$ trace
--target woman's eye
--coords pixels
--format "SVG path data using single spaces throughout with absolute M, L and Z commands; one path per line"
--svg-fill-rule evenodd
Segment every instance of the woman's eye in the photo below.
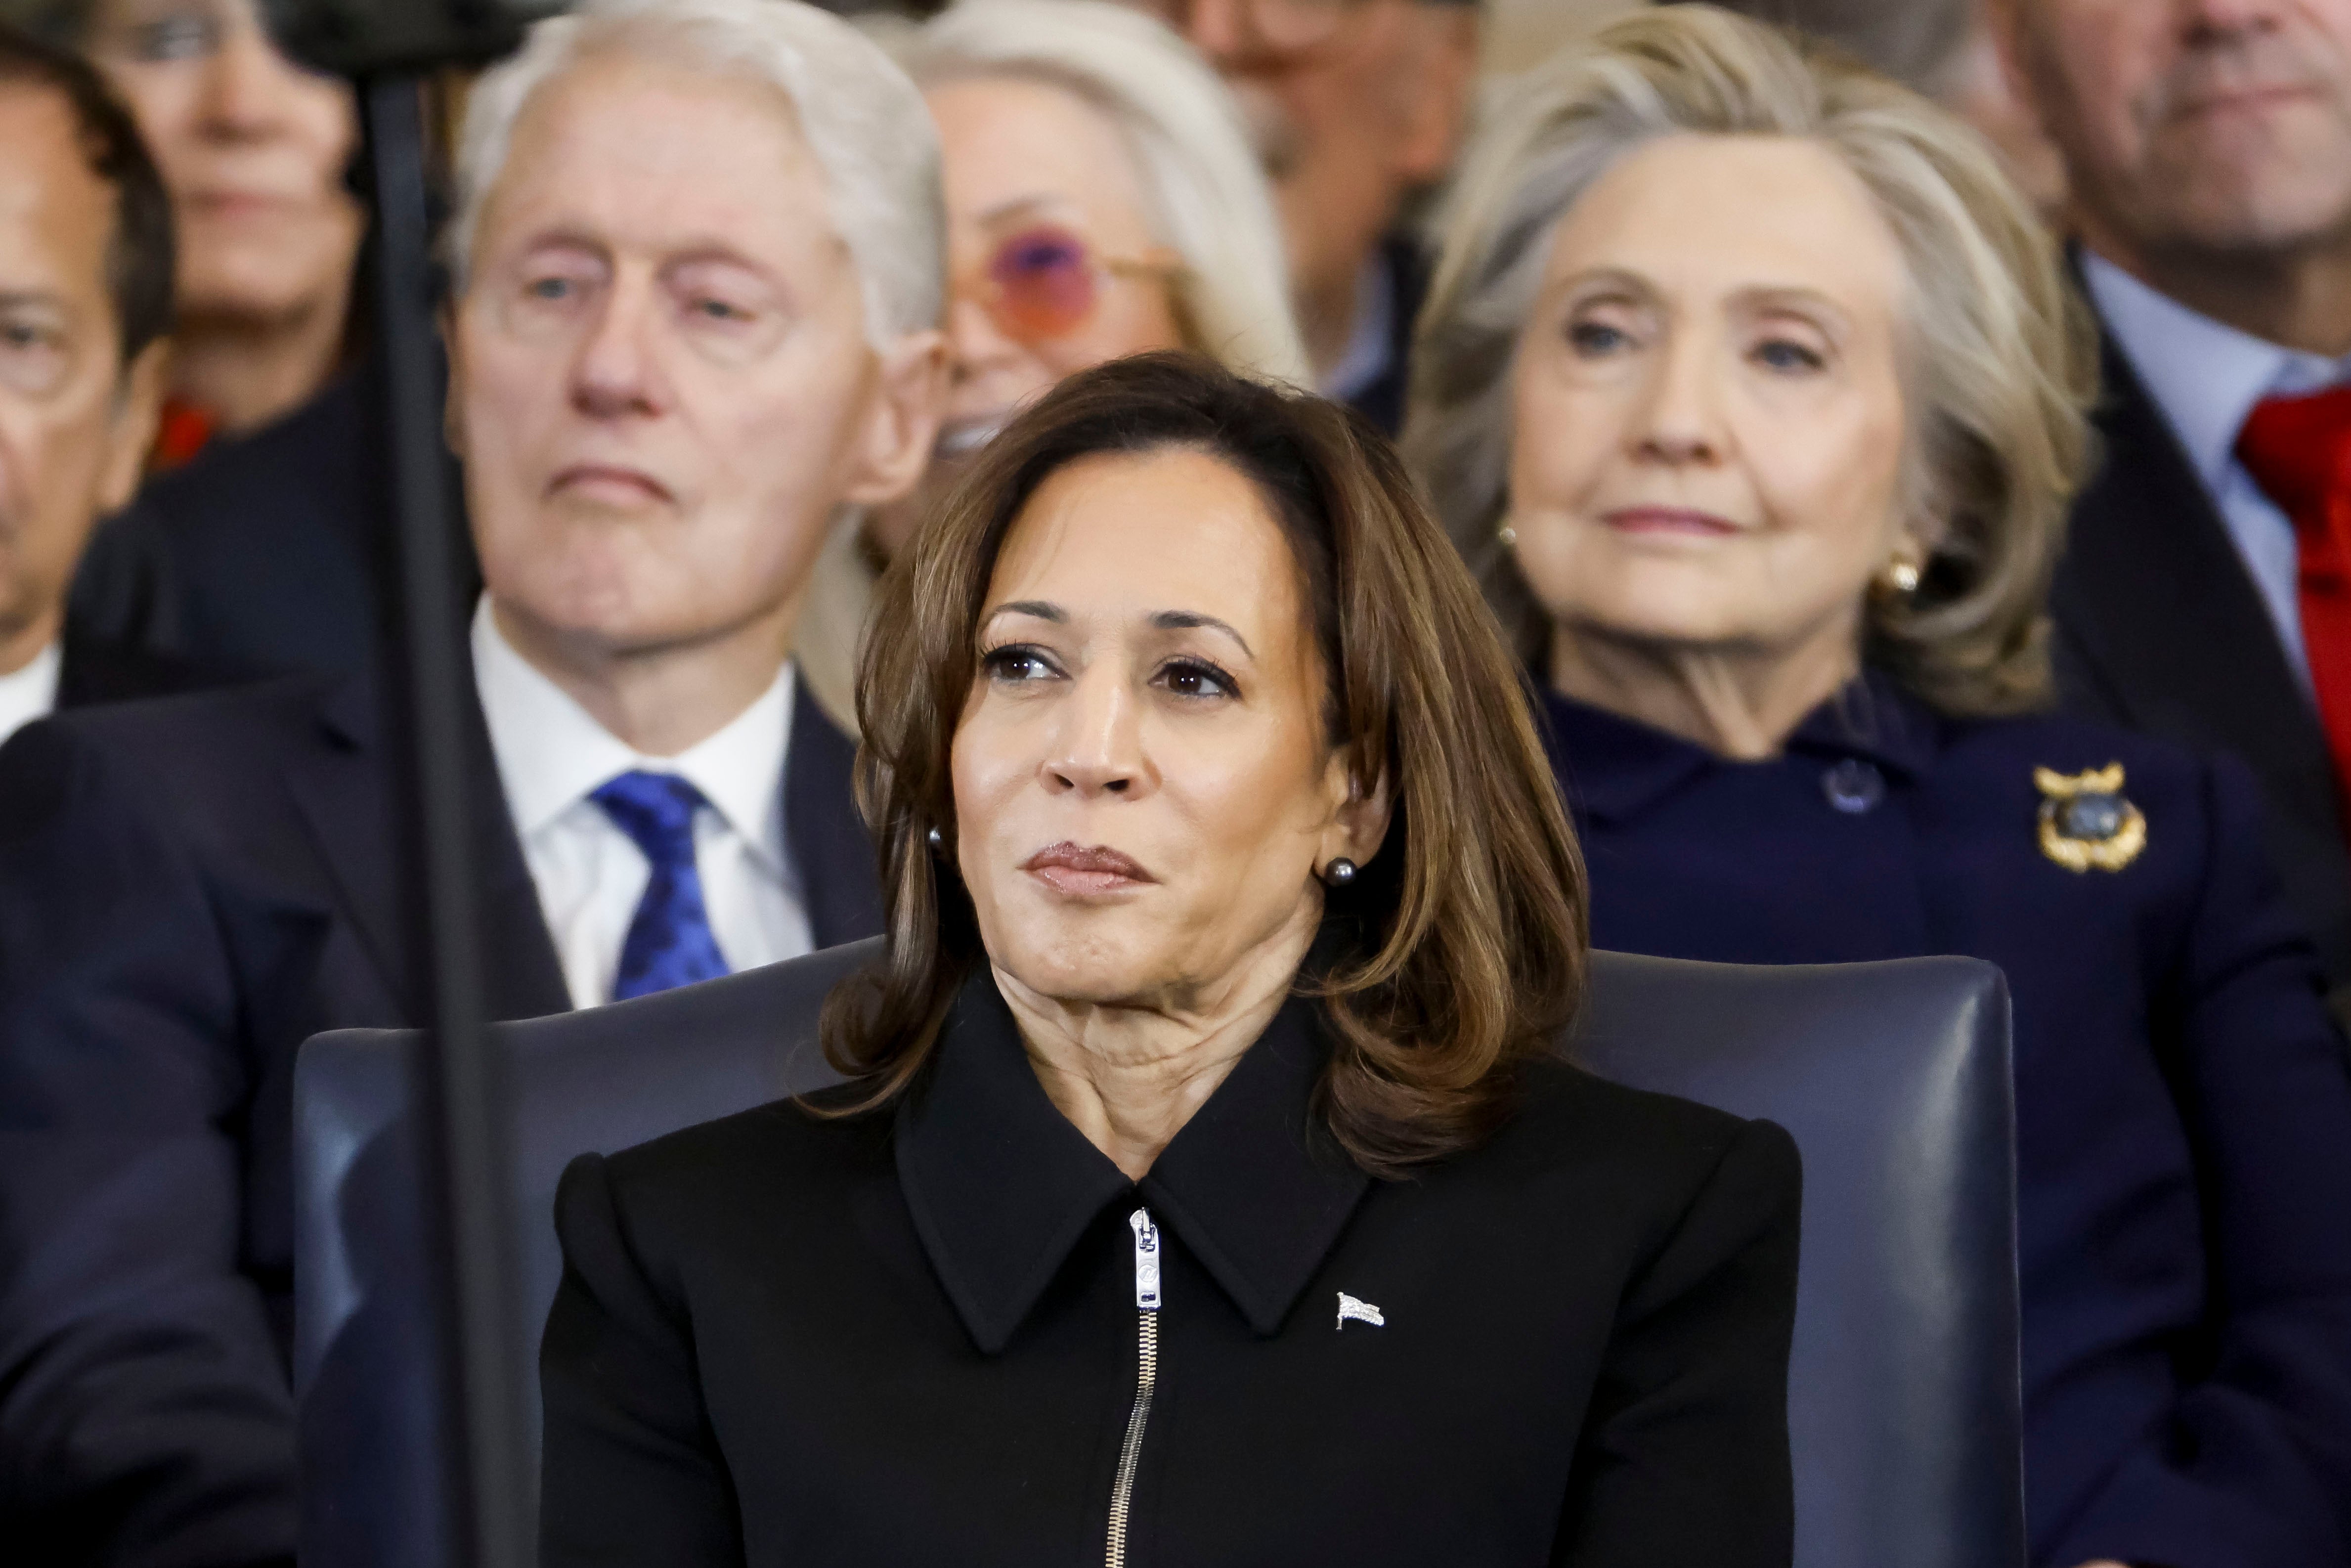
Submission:
M 155 62 L 197 58 L 217 52 L 220 43 L 221 26 L 212 18 L 199 15 L 184 15 L 166 18 L 134 28 L 130 35 L 128 52 L 137 60 Z
M 1756 361 L 1771 371 L 1785 373 L 1798 373 L 1817 371 L 1824 367 L 1825 361 L 1822 355 L 1805 345 L 1785 339 L 1772 339 L 1759 344 L 1752 352 Z
M 1589 358 L 1596 358 L 1621 350 L 1631 344 L 1630 336 L 1619 329 L 1604 322 L 1587 320 L 1573 323 L 1568 328 L 1567 335 L 1570 344 L 1578 354 Z
M 1238 695 L 1238 689 L 1228 675 L 1210 664 L 1194 660 L 1176 660 L 1163 667 L 1156 681 L 1176 695 L 1189 697 L 1232 696 Z
M 982 656 L 983 668 L 990 679 L 1008 684 L 1020 684 L 1050 677 L 1055 671 L 1040 650 L 1030 646 L 1012 645 L 992 650 Z

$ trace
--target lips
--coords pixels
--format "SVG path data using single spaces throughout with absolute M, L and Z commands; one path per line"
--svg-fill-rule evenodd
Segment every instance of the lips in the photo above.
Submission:
M 1602 520 L 1611 528 L 1625 533 L 1698 538 L 1730 537 L 1744 532 L 1738 525 L 1720 516 L 1691 508 L 1646 506 L 1624 507 L 1604 513 Z
M 648 502 L 666 503 L 674 499 L 668 488 L 645 471 L 623 465 L 585 463 L 570 465 L 558 471 L 547 486 L 549 496 L 562 494 L 620 507 L 641 506 Z
M 1087 896 L 1126 891 L 1155 883 L 1158 880 L 1129 856 L 1105 846 L 1082 847 L 1065 841 L 1040 850 L 1019 867 L 1066 896 Z

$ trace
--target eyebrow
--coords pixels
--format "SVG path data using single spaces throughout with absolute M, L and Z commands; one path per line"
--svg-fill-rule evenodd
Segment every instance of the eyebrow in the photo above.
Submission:
M 1253 660 L 1256 655 L 1245 638 L 1230 624 L 1218 618 L 1197 612 L 1172 610 L 1154 612 L 1147 622 L 1155 629 L 1163 631 L 1207 630 L 1223 632 Z M 1019 601 L 1002 603 L 989 612 L 983 623 L 1007 614 L 1025 615 L 1056 624 L 1069 624 L 1070 614 L 1058 604 L 1041 601 Z
M 1042 193 L 1014 197 L 995 204 L 976 214 L 974 221 L 981 226 L 991 227 L 1012 218 L 1032 214 L 1071 209 L 1071 204 L 1066 198 L 1055 193 Z

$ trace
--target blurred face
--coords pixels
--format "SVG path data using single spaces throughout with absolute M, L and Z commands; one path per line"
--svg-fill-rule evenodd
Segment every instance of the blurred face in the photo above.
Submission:
M 342 185 L 357 131 L 352 92 L 343 82 L 301 69 L 277 52 L 266 35 L 252 0 L 108 0 L 99 8 L 91 52 L 132 110 L 173 197 L 179 273 L 179 307 L 183 319 L 275 318 L 341 298 L 362 225 L 360 208 Z
M 1378 839 L 1350 799 L 1343 758 L 1326 744 L 1323 675 L 1289 545 L 1251 483 L 1214 456 L 1174 448 L 1148 455 L 1102 455 L 1067 465 L 1040 487 L 1006 537 L 977 633 L 982 660 L 952 746 L 957 859 L 992 965 L 1025 988 L 1058 1000 L 1190 1008 L 1212 1004 L 1220 986 L 1270 944 L 1291 942 L 1301 954 L 1322 909 L 1317 870 L 1335 854 L 1366 862 Z
M 16 667 L 53 637 L 68 585 L 95 519 L 128 501 L 154 423 L 160 344 L 126 377 L 105 262 L 115 222 L 116 192 L 91 172 L 77 141 L 70 110 L 61 94 L 14 82 L 0 88 L 0 674 Z
M 468 499 L 486 580 L 505 622 L 597 653 L 630 653 L 695 643 L 789 617 L 834 508 L 847 501 L 887 501 L 912 486 L 934 430 L 936 334 L 914 334 L 883 355 L 869 347 L 859 275 L 832 225 L 826 186 L 780 96 L 762 85 L 610 56 L 585 61 L 540 89 L 517 121 L 508 160 L 479 217 L 466 291 L 453 314 L 452 431 L 465 464 Z
M 951 393 L 942 446 L 952 453 L 977 445 L 1019 406 L 1069 373 L 1123 355 L 1185 346 L 1170 286 L 1177 258 L 1153 234 L 1143 188 L 1115 125 L 1080 98 L 1059 88 L 1017 79 L 978 78 L 941 84 L 925 96 L 941 131 L 954 288 L 950 315 Z
M 1351 283 L 1395 218 L 1405 193 L 1442 175 L 1452 162 L 1475 70 L 1477 8 L 1431 5 L 1416 0 L 1135 0 L 1190 39 L 1222 72 L 1259 135 L 1284 226 L 1293 276 L 1307 293 Z M 1290 41 L 1321 33 L 1311 43 Z
M 1824 149 L 1792 139 L 1670 138 L 1625 158 L 1562 219 L 1515 367 L 1510 517 L 1523 574 L 1564 635 L 1778 656 L 1858 640 L 1866 584 L 1907 542 L 1898 498 L 1907 422 L 1899 364 L 1905 274 L 1899 250 L 1859 183 Z
M 2274 250 L 2351 235 L 2351 0 L 2011 0 L 2011 47 L 2043 122 L 2071 168 L 2074 197 L 2090 242 L 2126 259 L 2150 251 Z

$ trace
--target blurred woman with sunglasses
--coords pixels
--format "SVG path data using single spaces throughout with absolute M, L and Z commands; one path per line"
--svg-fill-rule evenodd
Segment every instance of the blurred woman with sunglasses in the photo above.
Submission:
M 1216 74 L 1170 30 L 1140 14 L 1096 0 L 965 0 L 926 24 L 884 40 L 923 89 L 942 133 L 950 260 L 951 402 L 930 481 L 910 500 L 842 528 L 820 568 L 800 627 L 798 658 L 808 687 L 843 727 L 852 726 L 854 653 L 882 564 L 910 538 L 922 517 L 1010 415 L 1071 373 L 1129 353 L 1192 348 L 1246 375 L 1305 384 L 1311 379 L 1292 312 L 1278 223 L 1264 176 L 1239 111 Z

